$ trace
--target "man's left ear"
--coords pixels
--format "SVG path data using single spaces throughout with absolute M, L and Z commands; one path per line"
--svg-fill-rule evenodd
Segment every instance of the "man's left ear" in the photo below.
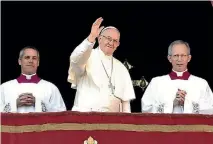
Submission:
M 117 47 L 120 46 L 120 42 L 119 42 Z
M 189 55 L 188 62 L 190 62 L 192 57 L 193 56 Z

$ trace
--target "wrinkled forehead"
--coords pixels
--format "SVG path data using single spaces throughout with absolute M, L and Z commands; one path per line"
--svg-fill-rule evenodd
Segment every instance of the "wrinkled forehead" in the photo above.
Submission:
M 29 48 L 27 49 L 25 49 L 24 52 L 24 56 L 38 56 L 38 52 L 36 50 Z
M 103 29 L 100 35 L 109 36 L 113 38 L 114 39 L 118 39 L 119 41 L 120 35 L 120 31 L 119 33 L 118 29 L 114 28 L 106 28 L 104 29 Z
M 174 46 L 173 44 L 172 50 L 172 54 L 188 54 L 189 52 L 189 51 L 188 47 L 184 44 L 175 44 Z

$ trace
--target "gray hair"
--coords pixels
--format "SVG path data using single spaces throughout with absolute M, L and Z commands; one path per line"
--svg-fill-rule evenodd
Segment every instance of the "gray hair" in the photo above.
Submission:
M 186 46 L 188 49 L 188 55 L 190 55 L 190 50 L 191 52 L 189 44 L 186 42 L 182 40 L 177 40 L 173 42 L 169 45 L 168 51 L 168 55 L 171 56 L 172 54 L 172 49 L 174 45 L 178 44 L 182 44 L 186 45 Z
M 35 47 L 31 46 L 27 46 L 22 49 L 21 50 L 19 54 L 19 59 L 23 58 L 25 50 L 28 49 L 32 49 L 36 51 L 37 51 L 38 60 L 39 58 L 40 60 L 40 55 L 38 49 Z

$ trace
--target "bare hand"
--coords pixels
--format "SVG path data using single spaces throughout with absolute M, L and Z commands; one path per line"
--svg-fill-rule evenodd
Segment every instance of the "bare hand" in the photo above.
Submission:
M 101 17 L 99 18 L 93 23 L 90 34 L 88 38 L 88 39 L 90 42 L 94 42 L 95 40 L 99 35 L 101 31 L 104 27 L 105 26 L 100 27 L 101 24 L 103 20 L 103 18 Z
M 33 93 L 24 93 L 20 95 L 19 96 L 17 99 L 17 107 L 24 106 L 31 106 L 35 105 L 35 97 L 31 94 Z
M 175 106 L 176 105 L 180 105 L 183 106 L 184 104 L 186 93 L 187 95 L 186 91 L 178 89 L 177 94 L 176 92 L 176 97 L 174 101 Z

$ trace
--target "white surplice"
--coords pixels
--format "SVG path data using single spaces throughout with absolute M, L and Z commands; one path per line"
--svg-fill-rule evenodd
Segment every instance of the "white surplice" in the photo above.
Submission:
M 52 83 L 42 79 L 37 83 L 20 83 L 15 79 L 4 83 L 0 86 L 1 94 L 0 107 L 1 112 L 16 112 L 20 113 L 37 112 L 44 112 L 42 111 L 51 112 L 66 111 L 66 107 L 63 100 L 61 95 L 57 87 L 53 84 Z M 16 101 L 18 97 L 18 96 L 23 93 L 32 93 L 35 98 L 35 106 L 22 106 L 17 108 L 17 104 Z
M 90 43 L 86 38 L 82 43 L 75 48 L 70 57 L 70 65 L 68 74 L 68 82 L 72 83 L 71 87 L 77 89 L 73 108 L 71 109 L 74 111 L 79 111 L 84 112 L 89 111 L 112 112 L 131 112 L 130 105 L 130 100 L 135 99 L 135 95 L 132 83 L 131 78 L 128 71 L 124 65 L 120 61 L 115 58 L 111 56 L 107 56 L 101 51 L 99 47 L 94 49 L 93 50 L 94 43 Z M 104 69 L 104 66 L 109 76 L 111 76 L 112 62 L 113 58 L 113 66 L 112 79 L 111 81 L 114 87 L 115 85 L 114 93 L 115 97 L 111 95 L 111 91 L 109 88 L 109 80 Z M 104 64 L 102 66 L 101 60 Z
M 213 94 L 206 80 L 196 76 L 192 75 L 190 75 L 188 80 L 179 80 L 181 79 L 171 80 L 171 79 L 169 75 L 165 75 L 163 76 L 159 76 L 152 79 L 145 92 L 142 98 L 141 102 L 142 108 L 142 112 L 155 113 L 161 112 L 166 113 L 199 113 L 199 111 L 208 110 L 213 110 Z M 177 93 L 178 89 L 185 90 L 187 94 L 186 95 L 185 99 L 184 106 L 177 106 L 173 107 L 173 102 L 176 96 L 176 91 Z M 158 109 L 164 109 L 162 110 L 158 111 L 160 110 Z

